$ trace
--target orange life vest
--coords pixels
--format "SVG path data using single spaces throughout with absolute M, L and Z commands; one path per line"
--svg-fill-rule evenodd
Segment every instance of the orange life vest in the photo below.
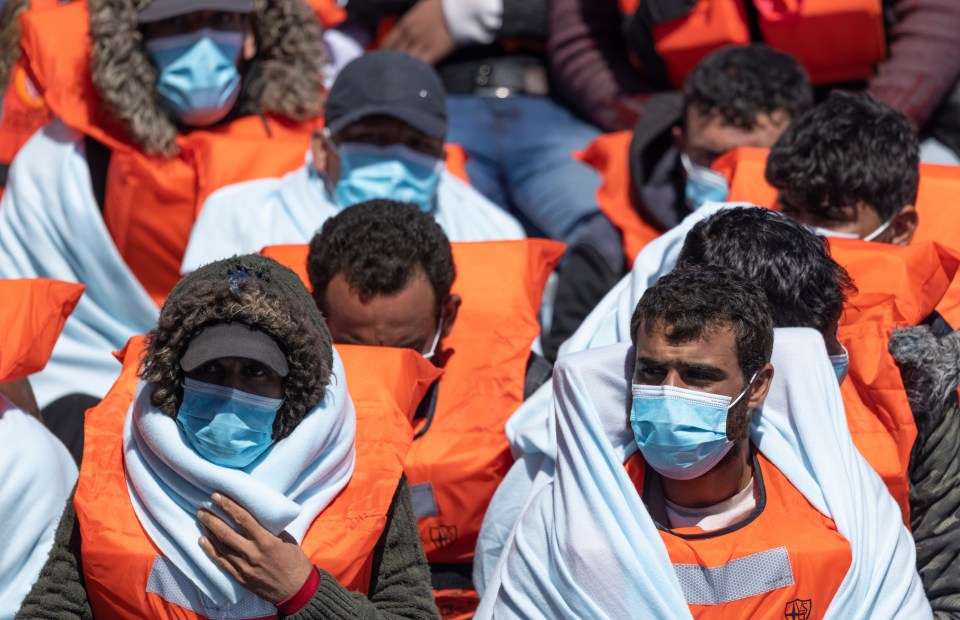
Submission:
M 180 266 L 192 226 L 206 197 L 221 186 L 258 178 L 280 176 L 302 165 L 312 131 L 321 123 L 319 119 L 301 123 L 274 117 L 250 116 L 209 129 L 194 130 L 176 137 L 181 153 L 173 158 L 149 157 L 129 143 L 118 126 L 104 124 L 101 104 L 89 72 L 88 10 L 85 2 L 76 2 L 47 11 L 29 13 L 23 17 L 22 45 L 30 76 L 52 112 L 71 128 L 106 145 L 111 151 L 104 202 L 104 219 L 122 257 L 159 306 L 180 277 Z
M 11 80 L 2 99 L 4 109 L 0 113 L 0 197 L 2 197 L 9 166 L 17 152 L 36 131 L 48 123 L 52 115 L 27 74 L 22 58 L 18 58 L 11 68 L 10 74 Z M 58 5 L 58 0 L 31 0 L 29 11 L 44 10 Z
M 909 485 L 908 466 L 917 430 L 898 367 L 887 347 L 894 328 L 918 324 L 930 315 L 950 289 L 960 266 L 960 252 L 932 243 L 916 243 L 906 247 L 855 240 L 830 239 L 831 254 L 848 272 L 859 290 L 849 298 L 840 321 L 838 337 L 850 354 L 849 376 L 840 387 L 852 441 L 870 465 L 881 477 L 901 508 L 905 524 L 909 527 Z
M 793 55 L 805 68 L 816 85 L 868 79 L 873 74 L 875 66 L 887 57 L 882 0 L 697 0 L 693 7 L 672 18 L 667 14 L 644 19 L 643 0 L 618 0 L 627 21 L 627 38 L 637 64 L 649 74 L 652 64 L 664 63 L 667 78 L 675 90 L 681 88 L 688 74 L 710 52 L 729 45 L 748 45 L 752 42 L 760 42 Z M 644 44 L 651 36 L 657 58 L 651 59 Z M 751 34 L 751 21 L 755 22 L 755 31 Z
M 344 22 L 347 16 L 347 11 L 334 0 L 308 0 L 308 3 L 317 15 L 319 20 L 325 28 L 333 28 Z
M 932 242 L 960 251 L 960 209 L 953 208 L 960 191 L 960 171 L 958 167 L 920 164 L 920 180 L 916 205 L 919 220 L 912 243 Z M 715 170 L 726 176 L 731 185 L 728 201 L 748 201 L 769 208 L 776 208 L 777 190 L 765 182 L 764 175 L 768 150 L 759 148 L 739 148 L 725 154 L 712 165 Z M 936 309 L 954 329 L 960 327 L 960 279 L 943 295 Z
M 597 199 L 600 210 L 622 234 L 627 268 L 631 269 L 637 255 L 647 244 L 662 233 L 644 220 L 634 205 L 632 195 L 629 160 L 629 148 L 633 135 L 633 131 L 621 131 L 600 136 L 583 151 L 574 155 L 577 159 L 595 168 L 601 174 L 601 184 L 597 192 Z
M 313 563 L 327 571 L 349 590 L 368 592 L 376 546 L 385 528 L 388 512 L 402 474 L 403 463 L 412 438 L 409 420 L 437 372 L 411 351 L 372 351 L 360 347 L 341 347 L 340 351 L 357 416 L 355 472 L 347 486 L 310 526 L 301 545 Z M 144 345 L 140 336 L 130 341 L 122 355 L 123 369 L 120 377 L 100 405 L 87 412 L 83 463 L 74 502 L 80 527 L 82 560 L 87 593 L 95 616 L 106 618 L 196 618 L 200 616 L 145 591 L 153 562 L 160 553 L 139 523 L 128 494 L 123 465 L 122 428 L 137 385 L 137 365 Z M 379 380 L 369 381 L 368 374 Z
M 495 490 L 514 461 L 503 429 L 507 420 L 523 401 L 524 380 L 532 343 L 539 333 L 537 317 L 545 281 L 563 254 L 564 244 L 538 239 L 520 241 L 451 243 L 457 275 L 452 291 L 463 299 L 454 328 L 444 343 L 444 373 L 440 383 L 433 418 L 418 420 L 415 429 L 420 432 L 429 424 L 428 431 L 413 442 L 405 469 L 415 495 L 424 494 L 432 500 L 437 514 L 417 520 L 421 538 L 430 563 L 471 563 L 484 514 Z M 474 590 L 442 591 L 434 592 L 444 618 L 470 616 L 478 601 Z M 309 286 L 305 267 L 308 250 L 306 244 L 266 247 L 262 253 L 295 270 Z
M 811 620 L 822 618 L 848 571 L 852 560 L 850 544 L 837 530 L 834 522 L 816 510 L 809 502 L 763 454 L 755 452 L 764 491 L 758 501 L 758 513 L 747 523 L 732 531 L 720 530 L 713 536 L 696 527 L 661 530 L 660 534 L 672 563 L 700 575 L 716 589 L 714 593 L 722 602 L 714 604 L 689 604 L 690 612 L 696 619 L 747 618 L 781 618 Z M 642 496 L 646 465 L 639 450 L 624 464 L 637 490 Z M 724 568 L 737 576 L 729 579 L 710 579 L 711 575 L 719 577 Z M 757 593 L 743 597 L 748 591 Z M 742 561 L 750 562 L 747 569 Z
M 13 382 L 44 369 L 66 320 L 78 302 L 84 290 L 84 285 L 38 278 L 34 279 L 0 279 L 0 354 L 0 383 Z

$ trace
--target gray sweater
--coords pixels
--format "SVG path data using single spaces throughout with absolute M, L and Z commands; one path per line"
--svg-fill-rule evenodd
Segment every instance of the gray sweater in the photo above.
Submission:
M 289 620 L 412 619 L 434 619 L 439 618 L 430 587 L 430 573 L 420 541 L 413 511 L 408 483 L 404 477 L 399 484 L 388 514 L 387 524 L 377 548 L 383 550 L 374 561 L 369 596 L 347 590 L 332 576 L 320 568 L 321 584 L 306 606 L 294 615 L 286 616 Z M 37 581 L 26 598 L 16 618 L 21 619 L 42 619 L 93 618 L 84 583 L 80 551 L 80 533 L 71 495 L 57 530 L 53 547 Z
M 915 326 L 895 331 L 888 348 L 899 365 L 918 431 L 909 464 L 910 486 L 911 529 L 917 546 L 917 567 L 936 619 L 960 618 L 960 407 L 957 390 L 960 385 L 960 334 L 955 333 L 939 338 L 927 326 Z

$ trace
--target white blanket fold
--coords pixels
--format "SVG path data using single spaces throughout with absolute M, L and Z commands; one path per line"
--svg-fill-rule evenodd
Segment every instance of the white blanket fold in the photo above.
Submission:
M 627 420 L 633 351 L 627 343 L 566 356 L 557 363 L 554 384 L 557 450 L 554 476 L 531 498 L 485 592 L 477 618 L 564 618 L 691 617 L 662 540 L 622 464 L 636 448 Z M 932 616 L 916 570 L 913 542 L 901 520 L 898 507 L 875 472 L 864 461 L 850 439 L 839 390 L 819 333 L 806 329 L 778 329 L 773 360 L 775 375 L 768 399 L 754 417 L 750 433 L 755 444 L 819 510 L 832 519 L 851 545 L 852 565 L 827 611 L 827 618 L 923 618 Z
M 277 442 L 252 464 L 242 469 L 225 468 L 208 461 L 194 452 L 174 420 L 151 405 L 149 385 L 139 384 L 124 425 L 124 462 L 129 494 L 140 523 L 163 554 L 216 606 L 248 605 L 253 594 L 241 587 L 208 558 L 197 542 L 202 533 L 196 517 L 198 508 L 214 509 L 209 497 L 216 491 L 228 496 L 243 506 L 267 529 L 276 535 L 285 530 L 300 542 L 313 521 L 349 482 L 354 469 L 356 418 L 354 408 L 345 387 L 344 370 L 339 357 L 335 352 L 333 378 L 321 402 L 307 414 L 291 435 Z
M 44 407 L 60 397 L 72 393 L 83 393 L 102 398 L 120 373 L 120 365 L 111 353 L 122 348 L 132 336 L 144 333 L 155 325 L 158 314 L 157 307 L 121 257 L 108 231 L 94 197 L 81 135 L 55 120 L 31 138 L 14 159 L 0 209 L 0 278 L 28 278 L 41 277 L 85 284 L 87 289 L 66 323 L 45 370 L 30 377 L 39 405 Z

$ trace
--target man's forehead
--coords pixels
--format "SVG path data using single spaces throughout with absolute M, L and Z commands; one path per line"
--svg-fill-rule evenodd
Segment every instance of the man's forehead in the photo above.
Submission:
M 638 358 L 644 352 L 651 353 L 656 351 L 662 354 L 693 356 L 729 357 L 736 358 L 736 333 L 733 325 L 726 323 L 713 323 L 704 325 L 702 329 L 695 332 L 672 325 L 663 320 L 658 320 L 651 323 L 643 322 L 638 330 L 636 347 Z

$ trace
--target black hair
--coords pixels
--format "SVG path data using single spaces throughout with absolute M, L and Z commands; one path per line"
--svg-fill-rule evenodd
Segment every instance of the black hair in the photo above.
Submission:
M 849 208 L 861 202 L 875 210 L 883 221 L 889 220 L 905 206 L 915 204 L 919 182 L 919 143 L 906 118 L 900 112 L 866 95 L 836 91 L 823 103 L 793 123 L 771 148 L 766 167 L 766 180 L 789 198 L 789 207 L 814 214 L 820 219 L 830 221 L 847 221 Z
M 791 120 L 806 112 L 813 103 L 812 87 L 804 69 L 791 55 L 760 44 L 746 46 L 731 46 L 720 49 L 705 57 L 690 73 L 683 87 L 684 111 L 694 109 L 704 116 L 717 115 L 727 124 L 749 130 L 755 126 L 758 116 L 781 110 L 787 113 Z
M 344 276 L 349 286 L 364 298 L 397 293 L 407 286 L 414 275 L 421 272 L 426 275 L 434 291 L 437 304 L 441 304 L 449 295 L 456 274 L 450 242 L 433 217 L 412 204 L 378 199 L 351 206 L 325 222 L 321 230 L 311 239 L 307 267 L 314 298 L 322 311 L 325 307 L 325 294 L 330 281 L 338 274 Z
M 635 309 L 631 322 L 631 338 L 635 346 L 640 328 L 650 335 L 656 329 L 665 327 L 667 340 L 672 343 L 684 343 L 698 338 L 712 328 L 730 326 L 734 331 L 738 364 L 746 380 L 760 370 L 771 359 L 773 343 L 773 323 L 766 296 L 759 286 L 723 268 L 707 265 L 685 265 L 660 278 L 655 285 L 646 290 Z
M 826 239 L 810 231 L 804 226 L 774 211 L 756 207 L 740 207 L 721 211 L 697 223 L 688 233 L 679 257 L 678 264 L 710 265 L 726 269 L 757 285 L 765 292 L 775 327 L 809 327 L 822 332 L 834 325 L 839 318 L 848 294 L 855 290 L 852 280 L 844 268 L 831 258 Z

